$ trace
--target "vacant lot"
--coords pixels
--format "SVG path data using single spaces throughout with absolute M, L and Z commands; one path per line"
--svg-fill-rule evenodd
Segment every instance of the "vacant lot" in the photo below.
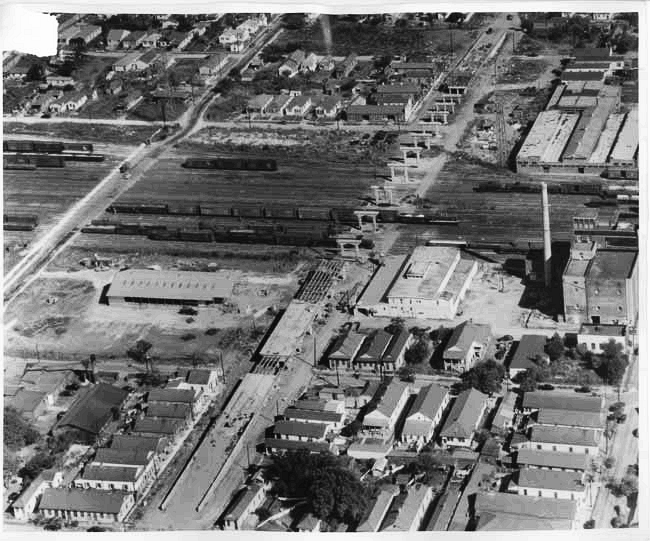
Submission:
M 447 27 L 416 28 L 379 23 L 377 18 L 370 18 L 368 22 L 361 24 L 344 16 L 328 16 L 326 24 L 318 20 L 310 25 L 305 25 L 301 28 L 287 28 L 272 45 L 282 47 L 288 45 L 293 48 L 298 47 L 320 54 L 331 54 L 337 56 L 345 56 L 352 52 L 361 55 L 379 56 L 401 54 L 418 57 L 435 54 L 447 54 L 453 51 L 454 55 L 464 51 L 478 34 L 477 30 L 454 29 L 452 39 Z
M 30 135 L 37 137 L 48 137 L 58 139 L 69 139 L 101 142 L 102 143 L 112 143 L 125 145 L 132 144 L 139 144 L 152 135 L 159 128 L 155 126 L 134 126 L 120 125 L 65 123 L 49 123 L 27 124 L 10 122 L 3 125 L 4 136 L 8 137 L 13 134 Z
M 5 331 L 5 354 L 17 356 L 33 357 L 37 349 L 42 358 L 81 359 L 94 352 L 100 361 L 125 359 L 127 349 L 140 338 L 153 343 L 152 355 L 157 361 L 181 364 L 195 359 L 206 360 L 218 350 L 223 351 L 224 359 L 229 351 L 245 352 L 257 344 L 275 316 L 276 307 L 285 305 L 297 289 L 297 267 L 288 274 L 253 273 L 249 271 L 219 270 L 219 274 L 232 280 L 235 285 L 232 299 L 223 307 L 197 308 L 198 313 L 190 317 L 178 313 L 178 308 L 170 307 L 161 308 L 109 306 L 99 303 L 101 291 L 112 279 L 114 272 L 98 272 L 88 271 L 48 273 L 31 285 L 9 308 L 5 320 L 14 322 Z

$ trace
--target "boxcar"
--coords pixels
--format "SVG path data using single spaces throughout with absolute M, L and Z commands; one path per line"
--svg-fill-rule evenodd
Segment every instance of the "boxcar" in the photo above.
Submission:
M 200 207 L 197 205 L 180 205 L 174 204 L 168 206 L 168 214 L 173 215 L 200 215 Z
M 203 216 L 232 216 L 232 211 L 231 207 L 227 206 L 213 205 L 200 205 L 200 214 Z
M 214 238 L 212 231 L 208 230 L 200 230 L 196 231 L 186 230 L 185 231 L 181 230 L 179 234 L 179 239 L 183 241 L 196 242 L 212 242 Z

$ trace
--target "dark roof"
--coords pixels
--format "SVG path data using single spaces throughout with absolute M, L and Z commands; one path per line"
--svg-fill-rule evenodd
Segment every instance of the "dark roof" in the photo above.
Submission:
M 491 326 L 483 324 L 475 324 L 465 321 L 455 328 L 448 342 L 443 355 L 444 359 L 454 359 L 461 360 L 465 358 L 469 350 L 474 342 L 485 343 L 491 337 Z
M 378 411 L 387 417 L 391 417 L 405 392 L 408 392 L 408 384 L 397 379 L 393 379 L 385 390 L 384 394 L 377 405 L 376 410 Z
M 319 452 L 326 452 L 330 450 L 330 445 L 325 442 L 312 442 L 288 440 L 275 438 L 265 438 L 265 447 L 268 449 L 274 449 L 291 451 L 304 449 L 314 453 Z
M 188 384 L 203 385 L 207 385 L 210 379 L 211 371 L 206 369 L 194 369 L 189 372 L 186 380 Z
M 180 426 L 180 421 L 170 418 L 160 419 L 146 418 L 137 421 L 133 430 L 134 433 L 146 433 L 166 435 L 173 435 Z
M 581 72 L 566 72 L 566 71 L 562 73 L 561 79 L 564 81 L 601 81 L 604 77 L 604 72 L 597 71 Z
M 524 409 L 549 409 L 575 411 L 600 412 L 602 408 L 602 397 L 580 396 L 576 394 L 569 394 L 558 392 L 544 391 L 524 393 L 523 404 Z
M 86 512 L 101 512 L 113 514 L 118 514 L 122 508 L 125 498 L 129 496 L 128 492 L 116 491 L 110 491 L 91 489 L 79 489 L 49 488 L 44 491 L 39 507 L 40 509 L 59 510 L 81 511 Z
M 191 413 L 191 406 L 183 403 L 152 403 L 147 406 L 146 415 L 147 417 L 158 418 L 163 418 L 186 419 L 190 417 Z
M 357 361 L 364 362 L 380 362 L 392 339 L 392 335 L 384 330 L 383 329 L 379 329 L 367 337 L 357 358 Z
M 275 423 L 274 434 L 289 435 L 301 436 L 317 438 L 322 438 L 325 436 L 327 429 L 327 425 L 319 423 L 308 423 L 293 421 L 279 421 Z
M 85 480 L 116 482 L 135 482 L 138 477 L 138 468 L 119 466 L 110 466 L 88 465 L 85 469 L 80 479 Z
M 383 106 L 379 105 L 350 105 L 346 110 L 348 114 L 396 114 L 404 112 L 404 107 L 397 105 L 387 105 Z
M 263 490 L 262 485 L 253 485 L 251 486 L 247 486 L 240 491 L 233 499 L 228 507 L 227 513 L 223 516 L 225 520 L 236 520 L 240 519 L 260 490 Z
M 576 453 L 569 453 L 557 451 L 547 451 L 532 449 L 522 449 L 517 452 L 516 462 L 521 465 L 542 466 L 553 468 L 564 468 L 571 469 L 586 470 L 590 457 L 584 454 Z
M 406 328 L 402 328 L 397 333 L 393 335 L 390 344 L 389 344 L 383 359 L 384 362 L 395 362 L 407 345 L 411 334 Z
M 583 323 L 581 326 L 578 334 L 581 334 L 593 336 L 603 336 L 608 337 L 625 336 L 626 326 L 624 325 L 604 324 L 598 325 Z
M 103 448 L 99 448 L 96 453 L 95 457 L 92 459 L 92 463 L 101 464 L 111 464 L 129 466 L 143 466 L 148 464 L 150 460 L 152 451 L 148 449 L 125 449 Z
M 161 438 L 157 437 L 148 437 L 128 435 L 117 434 L 112 437 L 111 449 L 122 450 L 134 450 L 136 449 L 157 452 L 161 442 Z
M 407 418 L 419 412 L 432 420 L 442 405 L 448 393 L 448 390 L 436 384 L 432 384 L 421 388 L 409 411 Z
M 561 409 L 549 409 L 545 408 L 537 411 L 537 422 L 542 425 L 570 426 L 588 428 L 604 428 L 603 416 L 601 412 L 576 411 L 572 411 Z
M 177 403 L 194 404 L 195 391 L 191 389 L 172 389 L 166 388 L 164 389 L 154 389 L 148 392 L 148 402 L 160 402 Z
M 597 446 L 600 439 L 600 434 L 597 430 L 572 427 L 564 427 L 546 426 L 538 425 L 531 428 L 531 442 L 554 443 L 569 445 Z
M 365 339 L 365 335 L 354 332 L 350 332 L 339 337 L 336 341 L 329 356 L 330 358 L 337 359 L 350 359 L 354 356 Z
M 305 409 L 299 409 L 294 407 L 290 407 L 285 410 L 284 415 L 287 419 L 300 421 L 305 420 L 311 420 L 325 423 L 334 422 L 336 423 L 342 420 L 343 415 L 339 413 L 328 411 L 321 411 Z
M 115 407 L 120 407 L 128 395 L 128 391 L 119 388 L 108 384 L 100 383 L 93 386 L 80 396 L 77 399 L 59 422 L 58 427 L 69 426 L 83 430 L 92 434 L 98 434 L 106 424 L 112 417 L 111 409 Z
M 32 414 L 37 407 L 44 402 L 46 395 L 44 392 L 27 390 L 20 388 L 11 398 L 5 401 L 7 405 L 15 408 L 19 412 L 23 414 Z
M 482 412 L 487 396 L 475 389 L 470 389 L 461 393 L 457 398 L 449 414 L 441 432 L 441 436 L 452 437 L 461 437 L 470 438 Z
M 316 400 L 303 399 L 297 400 L 294 404 L 294 408 L 303 410 L 318 411 L 326 411 L 324 406 L 328 403 L 323 400 Z
M 608 59 L 612 59 L 610 49 L 606 47 L 602 47 L 598 48 L 577 48 L 573 50 L 573 56 L 578 60 L 583 62 L 586 61 L 599 61 Z
M 562 490 L 577 491 L 584 491 L 584 486 L 582 483 L 582 473 L 532 468 L 525 468 L 520 470 L 517 479 L 517 485 L 521 487 L 528 487 L 536 489 Z
M 517 494 L 497 492 L 478 492 L 476 500 L 476 510 L 478 514 L 486 511 L 499 512 L 503 512 L 520 516 L 550 519 L 573 519 L 575 515 L 577 507 L 577 502 L 572 500 L 526 496 Z
M 547 337 L 543 335 L 525 334 L 521 339 L 517 346 L 509 366 L 510 369 L 523 370 L 536 366 L 534 361 L 537 355 L 545 356 L 545 348 L 547 341 Z
M 396 84 L 394 85 L 381 85 L 377 86 L 377 93 L 382 94 L 393 93 L 397 93 L 416 94 L 419 90 L 417 86 L 412 84 L 404 84 L 402 85 Z
M 589 266 L 587 273 L 587 279 L 600 279 L 623 280 L 630 277 L 635 267 L 637 260 L 638 252 L 629 250 L 601 250 L 597 251 Z

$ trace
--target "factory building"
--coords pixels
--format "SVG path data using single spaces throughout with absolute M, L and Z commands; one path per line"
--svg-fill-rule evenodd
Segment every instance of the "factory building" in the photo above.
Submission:
M 233 283 L 216 273 L 205 272 L 175 271 L 161 271 L 138 269 L 131 269 L 117 273 L 114 278 L 107 293 L 108 305 L 132 304 L 145 305 L 175 305 L 206 306 L 221 304 L 232 295 Z
M 379 268 L 357 303 L 357 310 L 375 316 L 391 317 L 443 319 L 453 319 L 456 315 L 459 305 L 478 270 L 476 261 L 463 257 L 459 249 L 451 247 L 417 246 L 407 260 L 401 258 L 392 260 L 384 267 Z
M 561 84 L 556 89 L 550 99 L 546 109 L 539 114 L 528 134 L 517 156 L 517 171 L 529 174 L 558 175 L 587 175 L 598 177 L 604 174 L 622 178 L 636 178 L 638 174 L 638 109 L 634 106 L 626 110 L 621 107 L 622 87 L 603 84 L 604 74 L 600 78 L 599 72 L 589 71 L 574 71 L 566 73 Z

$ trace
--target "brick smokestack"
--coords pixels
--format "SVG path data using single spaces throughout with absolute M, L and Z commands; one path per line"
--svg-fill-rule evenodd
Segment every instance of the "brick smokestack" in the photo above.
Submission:
M 550 287 L 552 275 L 551 264 L 552 257 L 551 242 L 550 218 L 547 185 L 544 181 L 542 187 L 543 226 L 544 244 L 544 279 L 546 287 Z

